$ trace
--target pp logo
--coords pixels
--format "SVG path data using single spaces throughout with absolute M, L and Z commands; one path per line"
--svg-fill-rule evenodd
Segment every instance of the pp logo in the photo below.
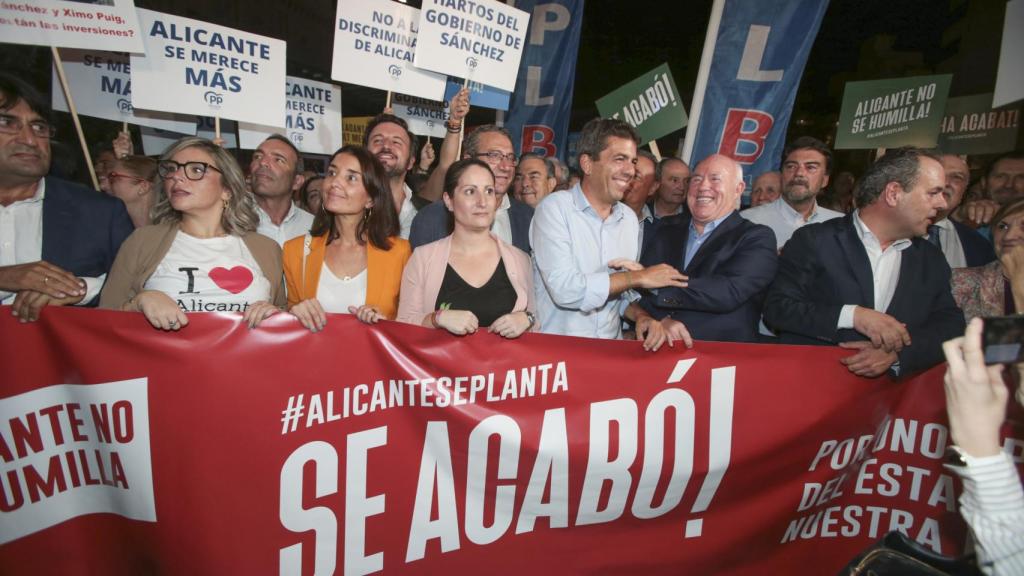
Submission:
M 402 69 L 400 65 L 393 64 L 388 67 L 388 73 L 392 79 L 398 79 L 402 74 Z
M 223 96 L 213 91 L 207 91 L 204 95 L 204 100 L 212 107 L 219 108 L 223 101 Z
M 122 98 L 117 100 L 116 104 L 119 111 L 126 114 L 131 114 L 133 111 L 133 107 L 129 99 Z
M 290 140 L 296 145 L 300 144 L 303 140 L 303 135 L 298 132 L 291 132 L 289 135 Z
M 466 64 L 469 69 L 475 69 L 478 65 L 478 60 L 474 57 L 471 56 L 466 59 Z
M 427 120 L 426 123 L 428 129 L 433 129 L 435 125 L 435 122 L 432 120 Z

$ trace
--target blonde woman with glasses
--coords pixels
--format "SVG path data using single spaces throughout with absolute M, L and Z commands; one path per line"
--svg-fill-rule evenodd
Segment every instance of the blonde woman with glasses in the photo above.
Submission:
M 240 312 L 250 329 L 285 304 L 281 252 L 275 241 L 255 233 L 258 223 L 254 198 L 246 189 L 242 171 L 230 154 L 209 140 L 187 136 L 169 147 L 157 164 L 157 172 L 162 183 L 160 196 L 152 211 L 152 225 L 140 228 L 127 239 L 118 254 L 101 296 L 100 307 L 142 312 L 154 328 L 175 332 L 188 324 L 187 312 Z

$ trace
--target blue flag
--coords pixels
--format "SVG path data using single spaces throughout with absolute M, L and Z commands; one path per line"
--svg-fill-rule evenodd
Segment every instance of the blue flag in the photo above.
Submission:
M 718 153 L 731 157 L 744 165 L 744 177 L 749 184 L 752 177 L 778 168 L 786 139 L 786 130 L 803 71 L 829 0 L 717 0 L 712 11 L 711 26 L 715 24 L 719 8 L 721 16 L 716 30 L 710 29 L 707 36 L 715 41 L 705 43 L 703 59 L 711 58 L 710 67 L 704 61 L 698 79 L 683 158 L 692 166 L 707 156 Z
M 520 65 L 517 84 L 504 125 L 512 133 L 514 148 L 518 153 L 532 152 L 545 156 L 566 157 L 566 141 L 572 101 L 575 71 L 583 14 L 583 0 L 522 0 L 515 3 L 517 8 L 531 13 L 530 27 L 526 40 L 526 46 Z

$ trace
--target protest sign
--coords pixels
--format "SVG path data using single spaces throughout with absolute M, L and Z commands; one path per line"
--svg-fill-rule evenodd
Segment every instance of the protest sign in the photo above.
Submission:
M 28 574 L 139 574 L 472 574 L 679 574 L 681 565 L 694 574 L 836 574 L 851 558 L 896 528 L 935 551 L 955 556 L 966 539 L 957 510 L 958 481 L 941 463 L 949 437 L 941 388 L 943 367 L 900 380 L 856 378 L 838 361 L 850 352 L 839 348 L 697 342 L 691 351 L 678 346 L 645 353 L 640 343 L 528 334 L 512 342 L 482 331 L 465 337 L 390 321 L 366 326 L 350 315 L 331 315 L 323 332 L 313 335 L 288 314 L 276 314 L 251 331 L 237 314 L 192 313 L 180 333 L 155 331 L 139 313 L 48 307 L 37 322 L 21 325 L 6 306 L 0 312 L 0 506 L 36 523 L 4 522 L 11 538 L 0 547 L 0 565 Z M 1012 409 L 1002 445 L 1020 467 L 1024 445 L 1019 406 Z M 84 508 L 99 491 L 111 501 L 101 510 Z
M 949 98 L 946 105 L 937 147 L 945 153 L 956 154 L 994 154 L 1013 150 L 1016 146 L 1020 125 L 1020 119 L 1022 107 L 1020 103 L 1008 105 L 996 109 L 992 108 L 992 94 L 981 94 L 969 96 Z
M 685 127 L 687 122 L 687 115 L 680 98 L 667 63 L 665 63 L 599 99 L 596 104 L 601 117 L 621 119 L 637 129 L 643 144 Z
M 392 107 L 395 115 L 405 120 L 408 124 L 411 132 L 418 135 L 444 138 L 447 132 L 445 124 L 448 118 L 448 102 L 437 102 L 415 97 L 395 94 L 392 100 Z
M 137 108 L 240 120 L 276 127 L 285 127 L 285 78 L 286 44 L 282 41 L 200 21 L 147 10 L 139 9 L 138 13 L 147 54 L 131 56 L 132 104 Z
M 499 2 L 467 2 L 456 0 L 424 0 L 419 25 L 420 35 L 414 59 L 415 66 L 461 78 L 465 78 L 508 91 L 514 91 L 530 17 L 529 13 Z
M 418 44 L 417 33 L 420 10 L 387 0 L 338 0 L 331 79 L 411 95 L 439 101 L 444 93 L 445 76 L 413 66 L 413 56 Z
M 144 48 L 133 0 L 112 0 L 102 3 L 54 0 L 4 0 L 0 5 L 0 37 L 5 43 L 26 44 L 111 51 L 142 52 Z
M 516 153 L 533 153 L 567 159 L 567 136 L 572 105 L 576 66 L 584 8 L 584 0 L 519 0 L 516 6 L 531 13 L 529 40 L 520 63 L 519 75 L 525 83 L 514 93 L 505 120 L 505 125 L 512 136 Z
M 728 156 L 743 165 L 744 178 L 750 184 L 750 176 L 776 170 L 785 145 L 787 127 L 806 63 L 828 5 L 828 0 L 714 0 L 710 18 L 681 157 L 693 167 L 701 160 L 715 153 Z
M 470 93 L 470 103 L 473 108 L 486 108 L 500 110 L 508 110 L 511 96 L 510 92 L 482 84 L 473 80 L 465 84 Z M 446 84 L 444 98 L 444 102 L 449 102 L 464 86 L 464 81 L 457 78 L 449 78 Z
M 61 55 L 67 80 L 79 114 L 120 122 L 157 128 L 179 133 L 188 133 L 195 128 L 196 117 L 145 110 L 135 110 L 131 103 L 130 61 L 128 54 L 120 53 L 74 49 L 62 49 Z M 52 105 L 55 110 L 68 111 L 68 106 L 62 90 L 56 89 L 52 91 Z M 54 66 L 52 86 L 59 87 L 59 81 L 57 71 Z
M 213 118 L 205 117 L 199 117 L 192 126 L 193 134 L 176 133 L 144 126 L 140 129 L 144 154 L 151 155 L 159 155 L 171 144 L 184 136 L 193 135 L 211 140 L 215 138 L 215 122 Z M 221 137 L 224 141 L 223 147 L 229 149 L 238 148 L 236 133 L 237 125 L 235 121 L 221 121 Z
M 836 149 L 869 149 L 914 146 L 928 148 L 935 146 L 939 135 L 952 75 L 936 75 L 871 81 L 850 82 L 846 84 L 837 128 Z
M 343 145 L 362 145 L 368 124 L 375 117 L 371 116 L 362 116 L 360 117 L 346 117 L 343 121 Z
M 321 154 L 332 154 L 342 145 L 341 91 L 339 87 L 331 84 L 289 76 L 286 79 L 286 104 L 287 114 L 285 130 L 243 122 L 238 123 L 240 147 L 244 149 L 255 149 L 268 137 L 273 134 L 284 134 L 302 153 Z
M 1014 0 L 1006 3 L 1003 33 L 1001 40 L 1000 56 L 993 99 L 992 106 L 997 107 L 1024 99 L 1024 72 L 1021 68 L 1020 61 L 1020 56 L 1024 51 L 1024 1 Z M 992 9 L 999 9 L 995 5 Z

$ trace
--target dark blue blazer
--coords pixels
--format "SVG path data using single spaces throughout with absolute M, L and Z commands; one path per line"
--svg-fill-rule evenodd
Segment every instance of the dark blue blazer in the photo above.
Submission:
M 767 226 L 751 223 L 735 211 L 716 227 L 695 254 L 688 267 L 683 268 L 691 218 L 687 213 L 661 219 L 657 229 L 642 256 L 641 263 L 646 266 L 664 263 L 672 265 L 689 277 L 687 288 L 661 288 L 656 295 L 647 292 L 641 299 L 641 306 L 657 320 L 669 316 L 682 322 L 695 339 L 704 340 L 744 342 L 757 342 L 758 326 L 764 294 L 775 276 L 778 260 L 774 232 Z
M 973 267 L 982 266 L 991 262 L 996 258 L 993 246 L 991 242 L 975 230 L 968 226 L 954 220 L 950 219 L 959 237 L 964 253 L 968 267 Z
M 767 325 L 779 334 L 781 343 L 821 345 L 868 339 L 854 329 L 836 329 L 842 306 L 849 304 L 873 308 L 874 300 L 873 278 L 869 259 L 852 220 L 852 214 L 847 216 L 799 228 L 783 249 L 776 278 L 770 289 L 765 303 L 764 318 Z M 901 375 L 925 369 L 943 361 L 942 342 L 963 334 L 965 324 L 963 314 L 953 299 L 950 286 L 950 269 L 941 251 L 924 239 L 911 238 L 912 244 L 902 252 L 898 283 L 886 313 L 906 324 L 913 343 L 898 354 Z
M 122 242 L 135 230 L 122 200 L 68 181 L 47 177 L 45 181 L 45 194 L 43 202 L 42 219 L 43 226 L 42 259 L 80 277 L 97 277 L 108 273 Z
M 418 211 L 412 223 L 409 240 L 414 249 L 418 247 L 441 239 L 450 234 L 448 227 L 448 211 L 442 199 L 422 208 Z M 531 255 L 529 240 L 529 230 L 533 215 L 535 209 L 510 197 L 509 217 L 511 228 L 513 245 Z

